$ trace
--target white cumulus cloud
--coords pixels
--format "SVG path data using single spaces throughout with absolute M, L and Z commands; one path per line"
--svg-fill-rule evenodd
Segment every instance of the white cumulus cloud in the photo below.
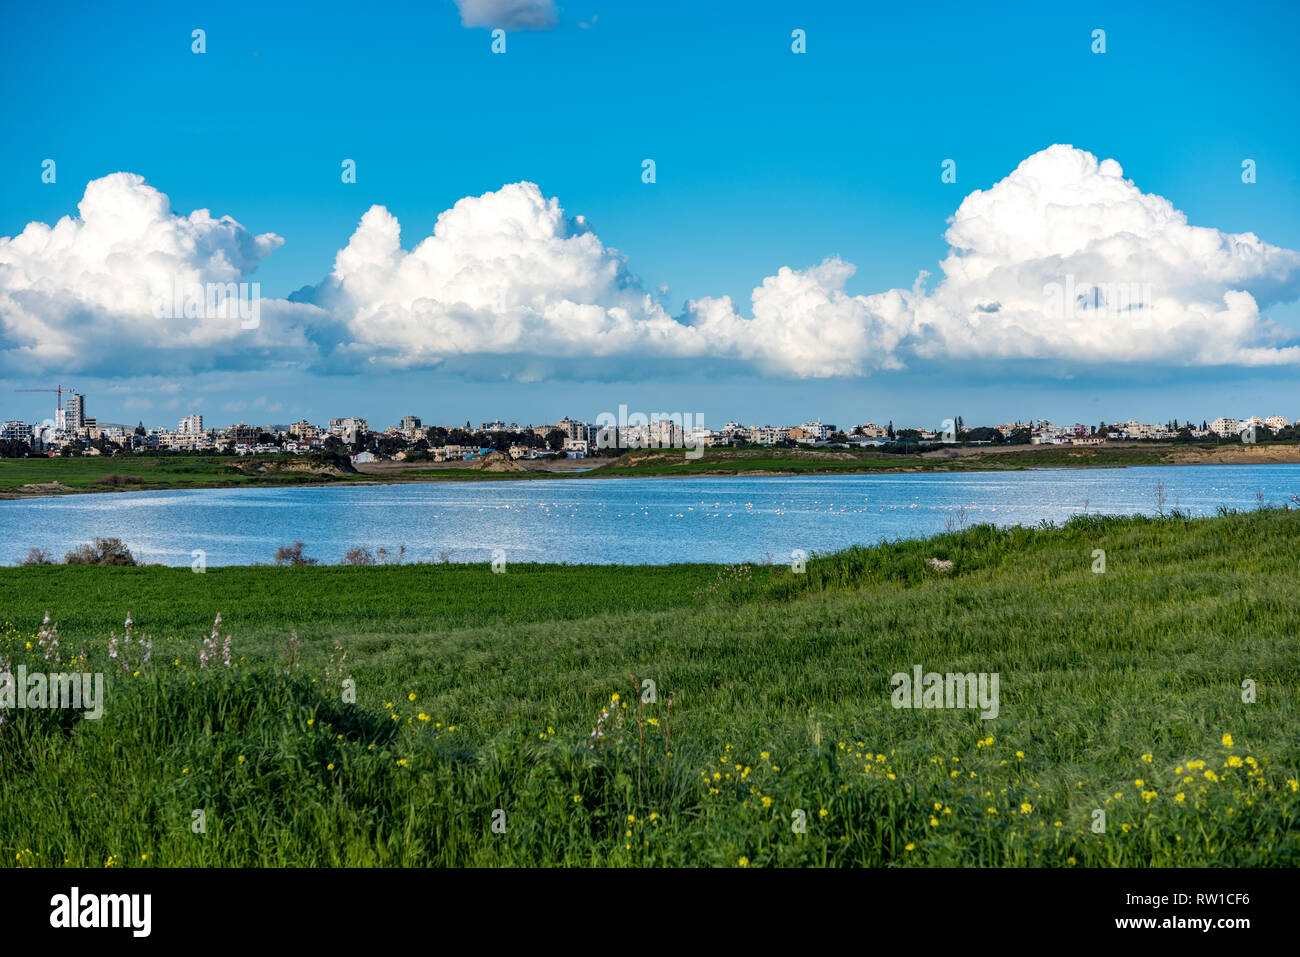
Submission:
M 0 237 L 0 358 L 13 368 L 122 371 L 174 363 L 184 367 L 209 366 L 277 344 L 300 348 L 305 341 L 299 332 L 281 322 L 243 330 L 237 313 L 231 318 L 156 318 L 162 303 L 176 303 L 176 294 L 209 283 L 240 283 L 284 240 L 272 233 L 254 235 L 227 215 L 216 220 L 205 208 L 184 216 L 173 213 L 167 197 L 133 173 L 116 173 L 90 182 L 78 207 L 79 217 L 64 216 L 53 227 L 34 221 L 15 237 Z M 280 304 L 282 315 L 310 308 Z
M 365 360 L 400 366 L 427 365 L 449 357 L 489 353 L 497 356 L 700 358 L 752 360 L 773 371 L 798 376 L 844 375 L 896 363 L 890 356 L 902 335 L 901 300 L 895 294 L 851 298 L 842 289 L 855 268 L 835 258 L 804 272 L 785 268 L 753 292 L 753 319 L 739 315 L 729 298 L 694 301 L 684 317 L 674 318 L 635 282 L 618 251 L 604 246 L 581 217 L 567 218 L 556 199 L 546 198 L 535 184 L 523 182 L 461 201 L 440 216 L 432 234 L 408 252 L 402 249 L 399 222 L 385 207 L 372 206 L 337 259 L 330 279 L 315 290 L 311 300 L 346 324 L 350 339 L 342 350 Z
M 1252 233 L 1234 234 L 1189 225 L 1186 216 L 1164 197 L 1144 193 L 1124 175 L 1118 163 L 1066 145 L 1055 145 L 1027 158 L 1010 175 L 989 189 L 968 194 L 952 218 L 946 236 L 951 250 L 941 266 L 944 276 L 931 295 L 908 297 L 916 320 L 916 351 L 923 356 L 1018 358 L 1067 358 L 1095 362 L 1150 360 L 1183 365 L 1216 364 L 1258 365 L 1300 362 L 1300 347 L 1285 345 L 1286 333 L 1261 315 L 1260 308 L 1300 297 L 1300 253 L 1267 244 Z
M 89 183 L 77 217 L 29 225 L 15 238 L 0 238 L 0 362 L 25 369 L 155 371 L 279 364 L 338 369 L 460 366 L 531 379 L 560 374 L 573 365 L 614 369 L 636 361 L 737 364 L 790 378 L 863 376 L 932 360 L 1047 360 L 1096 365 L 1135 361 L 1175 365 L 1263 366 L 1300 363 L 1297 335 L 1266 318 L 1269 307 L 1300 298 L 1300 254 L 1243 234 L 1190 225 L 1168 199 L 1140 191 L 1115 161 L 1059 144 L 1030 156 L 1002 181 L 967 196 L 949 222 L 942 274 L 928 291 L 924 271 L 913 287 L 855 296 L 846 291 L 855 266 L 833 255 L 808 268 L 781 267 L 755 288 L 746 307 L 725 296 L 696 298 L 675 316 L 639 284 L 622 255 L 532 182 L 462 199 L 439 216 L 433 232 L 406 249 L 397 218 L 382 205 L 367 210 L 323 281 L 286 300 L 261 300 L 262 324 L 251 331 L 232 319 L 155 319 L 153 306 L 175 283 L 244 281 L 282 241 L 274 234 L 255 235 L 227 216 L 215 220 L 206 209 L 183 216 L 139 176 L 121 172 Z
M 752 319 L 739 314 L 730 297 L 697 299 L 688 304 L 688 316 L 710 342 L 725 344 L 735 356 L 751 360 L 770 373 L 802 378 L 861 375 L 876 370 L 902 367 L 895 352 L 911 325 L 904 298 L 896 291 L 867 296 L 845 294 L 844 287 L 856 268 L 834 256 L 815 267 L 800 271 L 783 266 L 776 275 L 765 278 L 752 294 Z

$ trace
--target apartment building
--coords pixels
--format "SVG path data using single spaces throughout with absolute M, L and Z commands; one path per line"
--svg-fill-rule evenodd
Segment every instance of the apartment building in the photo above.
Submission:
M 1121 427 L 1125 437 L 1135 439 L 1162 439 L 1171 438 L 1173 434 L 1164 426 L 1137 422 L 1132 419 Z
M 366 419 L 357 417 L 330 419 L 328 432 L 339 437 L 346 444 L 352 445 L 362 440 L 370 431 Z
M 752 427 L 748 430 L 749 441 L 753 444 L 766 445 L 774 445 L 783 444 L 789 439 L 790 429 L 785 427 L 773 427 L 769 425 Z
M 594 443 L 596 435 L 596 427 L 589 423 L 570 419 L 567 416 L 554 426 L 564 432 L 567 441 L 581 441 L 589 444 Z
M 1243 425 L 1236 418 L 1226 417 L 1220 417 L 1209 424 L 1209 431 L 1221 437 L 1237 436 Z
M 65 418 L 64 431 L 76 431 L 87 427 L 85 396 L 79 393 L 72 393 L 64 410 Z
M 33 437 L 33 429 L 30 424 L 15 420 L 7 420 L 0 429 L 0 440 L 21 441 L 31 444 Z

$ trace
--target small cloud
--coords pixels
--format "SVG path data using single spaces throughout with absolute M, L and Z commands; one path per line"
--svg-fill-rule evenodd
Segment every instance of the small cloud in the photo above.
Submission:
M 469 28 L 499 28 L 509 30 L 550 30 L 558 24 L 558 13 L 554 0 L 456 0 L 463 26 Z

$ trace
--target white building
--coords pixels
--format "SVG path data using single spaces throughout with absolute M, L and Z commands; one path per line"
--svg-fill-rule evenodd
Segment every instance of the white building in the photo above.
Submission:
M 1171 434 L 1165 426 L 1142 423 L 1131 420 L 1122 426 L 1125 437 L 1136 439 L 1153 439 L 1168 438 Z
M 788 438 L 790 429 L 766 425 L 749 428 L 749 440 L 752 444 L 761 445 L 772 445 L 783 444 Z
M 22 441 L 31 444 L 33 436 L 33 430 L 31 424 L 15 420 L 7 420 L 0 429 L 0 440 Z
M 1242 427 L 1240 422 L 1236 418 L 1224 417 L 1220 417 L 1209 424 L 1209 431 L 1223 437 L 1236 436 Z
M 824 425 L 818 420 L 812 420 L 799 426 L 803 431 L 805 435 L 816 441 L 826 440 L 835 429 L 834 425 Z
M 331 419 L 329 425 L 329 432 L 336 435 L 346 444 L 354 444 L 364 438 L 369 431 L 368 424 L 364 418 L 356 417 L 345 417 L 347 418 Z
M 56 430 L 51 426 L 45 423 L 33 425 L 31 445 L 33 451 L 42 451 L 55 444 Z

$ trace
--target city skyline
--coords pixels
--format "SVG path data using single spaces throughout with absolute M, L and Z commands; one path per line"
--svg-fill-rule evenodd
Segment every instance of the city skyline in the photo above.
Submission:
M 1221 410 L 1214 415 L 1143 418 L 1131 416 L 1085 422 L 1077 417 L 1057 421 L 1047 416 L 1004 416 L 985 421 L 966 421 L 961 412 L 940 421 L 938 430 L 929 423 L 890 414 L 865 417 L 859 415 L 836 425 L 840 420 L 824 419 L 820 416 L 790 416 L 777 422 L 754 420 L 731 416 L 710 424 L 701 413 L 674 411 L 630 411 L 625 404 L 619 404 L 616 412 L 605 410 L 595 414 L 573 418 L 570 414 L 537 421 L 522 421 L 516 416 L 484 419 L 480 416 L 469 416 L 464 427 L 458 421 L 436 420 L 408 411 L 401 415 L 375 419 L 379 431 L 396 428 L 404 432 L 415 427 L 464 428 L 468 431 L 486 431 L 512 429 L 528 429 L 570 422 L 583 423 L 599 422 L 604 418 L 625 423 L 628 417 L 646 419 L 652 422 L 672 420 L 716 432 L 731 424 L 784 428 L 823 423 L 838 431 L 847 432 L 865 425 L 895 425 L 899 429 L 916 429 L 942 431 L 947 422 L 962 422 L 964 427 L 993 428 L 1008 424 L 1035 426 L 1040 423 L 1056 425 L 1120 425 L 1138 422 L 1155 423 L 1184 423 L 1194 427 L 1196 422 L 1281 420 L 1283 428 L 1291 424 L 1291 418 L 1276 410 L 1262 416 L 1256 410 L 1247 416 L 1225 416 Z M 196 409 L 176 419 L 176 429 L 140 418 L 136 423 L 148 431 L 181 432 L 219 431 L 238 426 L 267 428 L 273 425 L 283 432 L 290 431 L 289 421 L 295 425 L 313 424 L 308 416 L 279 416 L 275 418 L 238 418 L 216 424 L 200 410 Z M 86 422 L 101 423 L 101 416 L 87 416 L 87 395 L 58 385 L 53 389 L 30 388 L 18 391 L 57 393 L 56 403 L 64 403 L 63 394 L 68 393 L 66 412 L 61 404 L 53 417 L 33 420 L 14 419 L 0 414 L 0 419 L 52 426 L 57 430 L 74 431 Z M 331 415 L 318 421 L 369 423 L 372 417 L 355 415 Z M 128 422 L 111 422 L 105 418 L 102 426 L 133 428 Z
M 598 22 L 577 9 L 522 1 L 506 10 L 502 51 L 484 22 L 449 5 L 411 12 L 402 31 L 381 11 L 352 11 L 342 46 L 334 17 L 263 11 L 251 36 L 240 4 L 202 16 L 170 11 L 138 23 L 86 5 L 41 15 L 17 10 L 3 40 L 0 73 L 16 91 L 43 75 L 41 97 L 9 97 L 0 108 L 21 139 L 0 161 L 9 188 L 0 199 L 0 389 L 71 375 L 115 422 L 199 410 L 210 416 L 324 416 L 338 403 L 377 421 L 422 406 L 451 421 L 537 408 L 543 418 L 626 405 L 774 422 L 788 413 L 846 422 L 862 409 L 935 422 L 958 409 L 971 420 L 1147 418 L 1294 404 L 1300 351 L 1300 184 L 1290 174 L 1299 146 L 1287 96 L 1300 74 L 1285 41 L 1300 13 L 1283 4 L 1220 18 L 1211 3 L 1188 4 L 1175 27 L 1115 4 L 1097 4 L 1086 21 L 1065 11 L 1031 11 L 995 32 L 999 54 L 990 65 L 979 13 L 958 6 L 880 11 L 754 3 L 739 18 L 726 11 L 605 10 Z M 175 131 L 154 116 L 185 116 L 184 134 L 200 142 L 228 135 L 225 110 L 192 107 L 229 96 L 260 103 L 243 134 L 274 152 L 176 149 Z M 187 317 L 188 286 L 237 285 L 233 308 Z M 1173 69 L 1202 60 L 1258 78 L 1244 96 L 1210 72 Z M 356 68 L 324 104 L 308 84 L 343 62 Z M 455 80 L 456 96 L 432 96 L 391 76 Z M 140 89 L 133 62 L 165 66 L 171 82 Z M 90 111 L 78 93 L 93 72 L 102 102 Z M 73 49 L 57 38 L 91 33 L 97 42 Z M 1015 98 L 1015 123 L 988 107 Z M 13 414 L 32 418 L 40 407 L 27 400 Z M 1040 80 L 1063 61 L 1069 76 Z M 918 106 L 944 121 L 918 123 Z

